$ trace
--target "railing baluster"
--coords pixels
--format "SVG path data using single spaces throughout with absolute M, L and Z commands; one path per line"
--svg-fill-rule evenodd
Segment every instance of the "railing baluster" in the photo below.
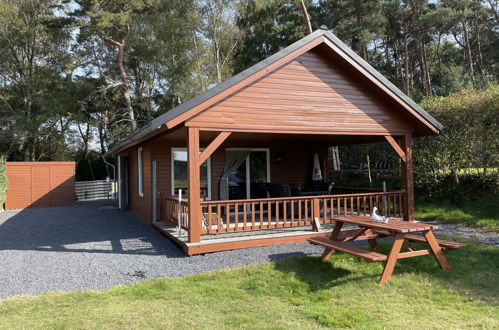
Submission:
M 262 229 L 263 227 L 263 202 L 260 202 L 260 221 L 259 228 Z
M 270 228 L 271 226 L 271 218 L 272 214 L 271 209 L 271 203 L 269 200 L 267 203 L 267 224 L 266 228 Z
M 227 203 L 225 203 L 226 221 L 226 230 L 228 231 L 232 231 L 230 220 L 230 205 Z
M 301 199 L 298 199 L 298 213 L 299 211 L 298 215 L 299 219 L 298 217 L 298 224 L 299 226 L 302 225 L 302 208 L 301 201 L 302 203 Z
M 305 224 L 308 224 L 309 220 L 309 213 L 308 200 L 306 199 L 304 200 L 305 208 Z
M 217 204 L 217 233 L 222 232 L 223 232 L 222 223 L 222 217 L 221 208 L 221 204 Z
M 210 235 L 212 232 L 212 205 L 208 205 L 208 222 L 207 226 L 208 232 Z
M 247 228 L 247 203 L 243 203 L 243 230 L 246 230 Z
M 347 217 L 347 206 L 348 208 L 347 201 L 348 201 L 346 197 L 344 197 L 343 200 L 344 212 L 344 216 Z
M 238 223 L 239 225 L 239 216 L 238 207 L 238 203 L 235 203 L 234 206 L 235 221 L 235 225 L 234 230 L 238 230 L 239 228 Z
M 322 200 L 322 215 L 323 213 L 322 217 L 322 221 L 325 223 L 326 223 L 327 217 L 327 200 L 325 196 Z
M 356 203 L 356 214 L 359 215 L 360 215 L 361 211 L 360 213 L 361 210 L 360 205 L 360 198 L 361 197 L 357 196 Z
M 287 218 L 287 206 L 288 202 L 286 201 L 284 201 L 283 204 L 283 226 L 286 227 L 287 227 L 288 223 Z
M 255 203 L 253 202 L 251 202 L 251 229 L 253 230 L 255 227 Z

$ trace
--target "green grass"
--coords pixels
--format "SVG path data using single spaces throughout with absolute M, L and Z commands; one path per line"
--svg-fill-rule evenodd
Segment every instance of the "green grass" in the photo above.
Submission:
M 451 223 L 461 223 L 499 233 L 499 200 L 497 195 L 491 194 L 487 194 L 463 200 L 458 206 L 456 202 L 452 203 L 444 200 L 440 201 L 416 201 L 416 205 L 415 214 L 417 219 L 423 220 L 434 220 Z
M 448 259 L 453 268 L 451 272 L 441 271 L 432 256 L 400 260 L 391 281 L 383 286 L 377 283 L 383 264 L 362 262 L 348 255 L 335 255 L 330 263 L 322 263 L 319 257 L 290 258 L 283 261 L 201 274 L 184 278 L 148 280 L 131 286 L 120 286 L 104 291 L 87 291 L 67 293 L 55 292 L 33 297 L 22 296 L 8 299 L 0 303 L 0 329 L 33 328 L 214 328 L 297 329 L 350 327 L 357 328 L 425 328 L 455 329 L 472 328 L 499 328 L 498 287 L 499 249 L 485 245 L 470 244 L 465 248 L 447 253 Z

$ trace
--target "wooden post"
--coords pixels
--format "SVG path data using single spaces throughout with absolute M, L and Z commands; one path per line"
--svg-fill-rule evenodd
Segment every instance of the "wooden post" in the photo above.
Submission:
M 312 229 L 316 231 L 320 231 L 320 202 L 319 198 L 313 198 L 312 201 Z
M 401 174 L 402 186 L 406 191 L 404 207 L 404 220 L 409 221 L 414 221 L 414 192 L 413 179 L 412 156 L 412 134 L 407 134 L 401 137 L 401 147 L 405 155 L 406 161 L 401 161 Z
M 200 203 L 200 175 L 199 152 L 199 128 L 193 127 L 188 127 L 187 150 L 188 148 L 188 220 L 189 222 L 188 239 L 190 243 L 199 243 L 200 241 L 201 224 Z

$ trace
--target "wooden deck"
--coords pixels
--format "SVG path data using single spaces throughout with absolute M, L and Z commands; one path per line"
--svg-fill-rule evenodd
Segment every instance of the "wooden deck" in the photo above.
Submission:
M 285 227 L 259 230 L 239 231 L 214 234 L 209 234 L 201 235 L 201 241 L 198 243 L 188 243 L 188 232 L 182 228 L 180 236 L 178 234 L 178 227 L 164 224 L 162 221 L 152 225 L 159 231 L 181 247 L 184 252 L 190 256 L 192 255 L 199 254 L 244 248 L 257 247 L 300 242 L 304 242 L 311 238 L 325 237 L 330 233 L 331 224 L 323 224 L 321 232 L 313 231 L 311 225 L 298 227 Z

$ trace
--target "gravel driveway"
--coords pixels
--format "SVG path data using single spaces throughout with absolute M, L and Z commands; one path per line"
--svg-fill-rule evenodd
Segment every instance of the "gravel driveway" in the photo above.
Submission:
M 188 257 L 176 246 L 154 229 L 141 221 L 130 213 L 111 208 L 113 204 L 108 201 L 78 203 L 74 206 L 8 211 L 0 213 L 0 299 L 19 294 L 36 294 L 54 290 L 105 289 L 120 284 L 128 284 L 148 278 L 167 277 L 176 277 L 236 266 L 266 262 L 293 256 L 298 256 L 321 253 L 322 249 L 307 243 L 300 243 L 222 252 Z M 455 228 L 444 224 L 439 224 L 446 235 L 459 231 L 459 226 Z M 497 244 L 498 235 L 485 233 L 490 236 L 493 245 Z M 470 234 L 468 230 L 459 234 Z
M 188 257 L 175 245 L 153 228 L 141 221 L 129 212 L 109 208 L 112 204 L 107 201 L 77 203 L 73 206 L 19 210 L 0 213 L 0 299 L 19 294 L 36 294 L 54 290 L 105 289 L 120 284 L 128 284 L 148 278 L 167 277 L 176 277 L 241 265 L 261 263 L 291 256 L 297 256 L 321 252 L 320 248 L 307 243 L 291 244 L 222 252 Z

